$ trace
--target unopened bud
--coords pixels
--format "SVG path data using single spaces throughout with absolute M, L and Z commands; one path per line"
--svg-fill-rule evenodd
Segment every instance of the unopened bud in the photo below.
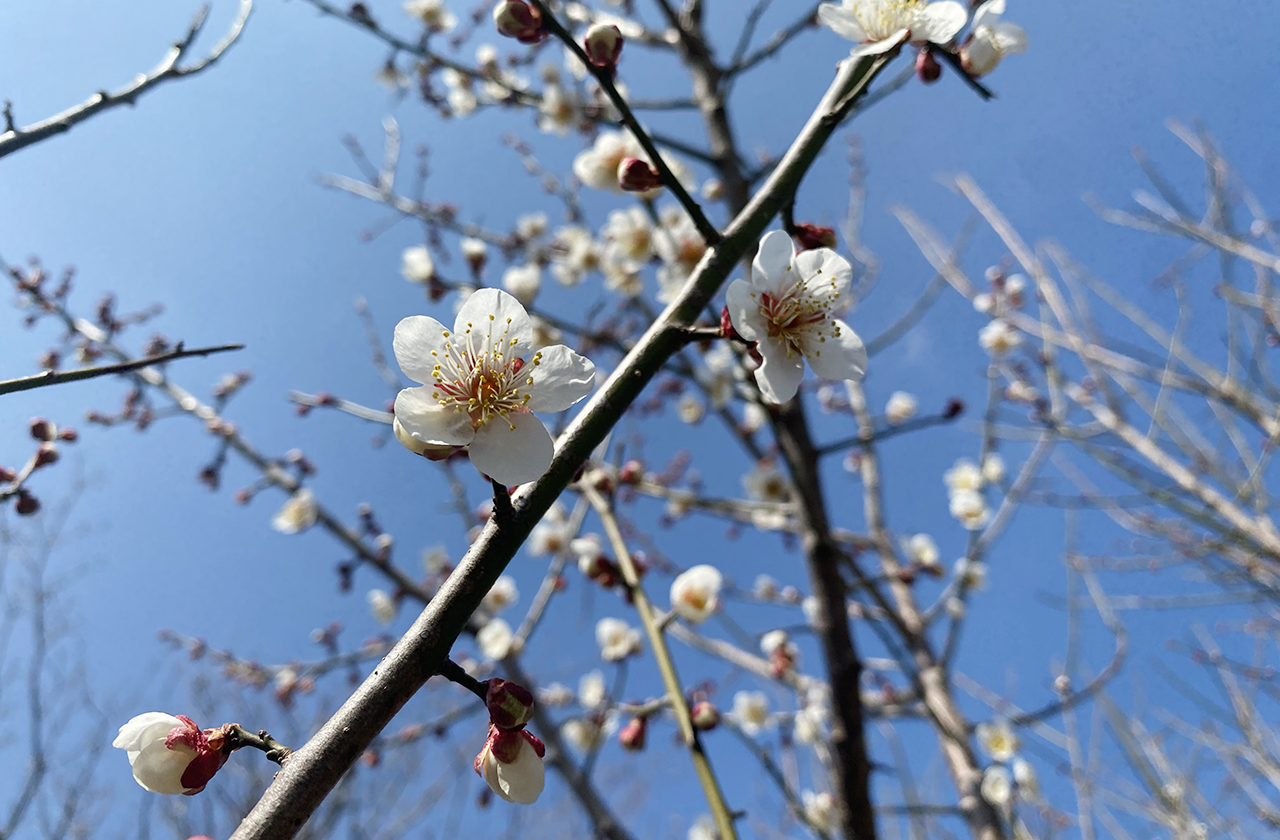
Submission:
M 619 744 L 625 749 L 632 751 L 639 751 L 644 749 L 647 732 L 647 719 L 636 715 L 619 731 Z
M 78 439 L 78 434 L 74 428 L 66 427 L 58 430 L 57 437 L 61 440 L 70 443 L 76 442 Z
M 656 169 L 646 161 L 638 158 L 624 158 L 619 166 L 617 175 L 620 187 L 625 191 L 632 192 L 645 192 L 658 188 L 661 184 L 660 176 Z
M 9 483 L 14 481 L 16 477 L 16 473 L 12 468 L 0 466 L 0 483 Z
M 632 459 L 623 464 L 619 470 L 617 478 L 619 483 L 625 485 L 630 485 L 637 484 L 643 479 L 644 471 L 644 464 L 638 460 Z
M 700 731 L 708 731 L 715 728 L 720 720 L 720 714 L 717 708 L 708 701 L 700 701 L 693 706 L 690 714 L 691 722 L 694 728 Z
M 584 50 L 591 63 L 597 67 L 611 70 L 615 69 L 624 43 L 624 39 L 618 27 L 612 24 L 598 23 L 589 28 L 584 39 Z
M 522 0 L 501 0 L 494 9 L 493 16 L 497 30 L 502 36 L 514 38 L 522 43 L 531 44 L 540 42 L 547 36 L 543 28 L 542 14 L 539 9 L 532 7 Z
M 799 223 L 794 226 L 792 236 L 802 251 L 820 248 L 835 248 L 837 244 L 836 234 L 834 228 L 805 223 Z
M 960 398 L 952 397 L 946 402 L 942 416 L 946 419 L 953 419 L 959 416 L 965 410 L 965 404 Z
M 50 421 L 44 418 L 37 417 L 31 420 L 29 426 L 30 433 L 33 438 L 39 441 L 46 442 L 54 440 L 57 434 L 56 426 Z
M 35 459 L 35 466 L 38 468 L 56 463 L 59 458 L 59 452 L 55 444 L 46 442 L 41 444 L 37 451 Z
M 531 719 L 535 700 L 531 692 L 520 684 L 496 678 L 488 680 L 486 698 L 485 702 L 490 714 L 491 723 L 502 730 L 512 730 L 521 728 Z
M 15 504 L 15 511 L 18 515 L 25 516 L 33 515 L 39 511 L 40 507 L 40 503 L 35 497 L 23 489 L 18 495 Z
M 941 77 L 942 67 L 931 49 L 923 49 L 917 55 L 915 69 L 917 77 L 926 85 L 935 82 Z

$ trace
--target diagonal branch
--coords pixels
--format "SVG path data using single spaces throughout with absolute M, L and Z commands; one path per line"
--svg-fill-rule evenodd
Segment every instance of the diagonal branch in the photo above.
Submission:
M 201 7 L 181 40 L 174 43 L 161 63 L 148 74 L 141 75 L 131 84 L 114 92 L 100 91 L 84 102 L 49 118 L 25 128 L 18 128 L 14 122 L 11 103 L 6 100 L 4 108 L 5 130 L 0 135 L 0 158 L 53 136 L 66 132 L 76 125 L 104 111 L 123 105 L 135 105 L 138 97 L 165 82 L 194 75 L 215 64 L 240 36 L 253 7 L 253 0 L 241 0 L 239 12 L 228 33 L 205 58 L 189 65 L 179 66 L 204 26 L 209 10 L 208 4 Z

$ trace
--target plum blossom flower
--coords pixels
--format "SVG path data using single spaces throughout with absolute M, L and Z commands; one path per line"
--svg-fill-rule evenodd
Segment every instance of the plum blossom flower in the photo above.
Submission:
M 476 634 L 476 641 L 485 657 L 494 660 L 500 660 L 504 658 L 510 653 L 514 639 L 514 635 L 510 625 L 503 619 L 492 619 L 483 626 Z
M 503 288 L 525 306 L 529 305 L 537 295 L 541 285 L 541 270 L 535 263 L 521 266 L 512 266 L 505 271 L 502 280 Z
M 697 817 L 688 830 L 686 840 L 717 840 L 718 834 L 714 820 L 708 815 L 703 814 Z
M 638 159 L 652 165 L 642 146 L 630 132 L 605 131 L 598 135 L 591 148 L 583 151 L 575 157 L 572 168 L 575 175 L 582 183 L 595 189 L 619 194 L 623 192 L 619 179 L 619 169 L 625 159 Z M 667 156 L 663 156 L 669 168 L 679 182 L 688 188 L 692 188 L 691 172 L 680 160 Z M 655 199 L 661 192 L 662 186 L 638 193 L 641 199 Z
M 954 38 L 966 24 L 968 16 L 963 5 L 952 0 L 931 3 L 926 0 L 842 0 L 842 4 L 824 3 L 818 7 L 818 20 L 838 35 L 856 43 L 851 56 L 883 54 L 904 42 L 945 44 Z
M 764 363 L 754 373 L 765 400 L 780 404 L 792 398 L 799 389 L 806 359 L 817 375 L 836 381 L 861 379 L 867 365 L 867 353 L 862 341 L 847 324 L 833 316 L 848 303 L 852 269 L 849 263 L 830 249 L 820 248 L 796 254 L 791 238 L 781 230 L 768 233 L 762 240 L 753 264 L 752 281 L 734 280 L 725 297 L 733 326 L 744 339 L 755 341 Z
M 434 262 L 429 250 L 426 246 L 414 246 L 403 250 L 402 255 L 401 274 L 407 281 L 417 283 L 425 283 L 430 281 L 435 274 Z
M 405 12 L 411 16 L 422 21 L 425 26 L 433 32 L 448 32 L 456 26 L 457 17 L 445 7 L 444 0 L 408 0 L 403 6 Z
M 916 414 L 918 407 L 918 400 L 912 395 L 903 391 L 894 391 L 886 403 L 885 416 L 890 425 L 899 425 L 910 419 Z
M 985 770 L 980 787 L 980 792 L 984 800 L 994 806 L 1001 807 L 1008 805 L 1012 797 L 1012 786 L 1009 771 L 1001 765 L 993 765 Z
M 603 673 L 598 670 L 594 670 L 580 677 L 578 691 L 578 701 L 584 708 L 593 709 L 603 706 L 607 699 L 607 689 Z
M 972 36 L 960 50 L 961 64 L 965 71 L 975 77 L 984 75 L 992 71 L 1006 55 L 1024 53 L 1028 44 L 1026 32 L 1019 26 L 999 20 L 1005 9 L 1005 0 L 987 0 L 975 12 L 972 23 Z
M 979 492 L 968 490 L 961 490 L 952 494 L 950 498 L 949 509 L 952 516 L 966 529 L 972 531 L 980 530 L 987 522 L 989 518 L 989 512 L 984 498 Z
M 523 729 L 502 730 L 491 724 L 489 737 L 474 762 L 474 769 L 485 781 L 493 792 L 506 801 L 518 804 L 531 804 L 537 800 L 545 785 L 544 747 L 541 741 Z
M 516 603 L 519 597 L 517 585 L 512 577 L 504 575 L 499 577 L 482 601 L 482 606 L 491 614 L 496 613 Z
M 1012 730 L 1007 720 L 1000 719 L 992 723 L 980 723 L 975 728 L 975 733 L 980 746 L 993 760 L 1000 762 L 1008 762 L 1015 754 L 1019 745 L 1018 738 Z
M 567 513 L 561 503 L 555 502 L 547 511 L 537 525 L 533 528 L 528 543 L 531 554 L 538 556 L 554 555 L 567 548 L 572 538 Z
M 394 598 L 382 589 L 371 589 L 367 594 L 367 600 L 372 614 L 379 624 L 386 626 L 393 622 L 397 613 L 397 606 Z
M 1037 776 L 1032 766 L 1023 758 L 1014 758 L 1011 765 L 1013 778 L 1017 785 L 1020 796 L 1033 800 L 1038 799 L 1040 790 Z
M 931 535 L 924 533 L 917 533 L 906 539 L 903 544 L 904 551 L 910 561 L 925 569 L 932 570 L 939 569 L 939 550 Z
M 623 620 L 607 617 L 600 620 L 597 624 L 595 633 L 602 657 L 608 661 L 619 661 L 641 651 L 641 637 L 639 631 L 631 627 Z
M 1002 356 L 1016 348 L 1021 342 L 1021 335 L 1010 323 L 998 317 L 982 328 L 979 334 L 979 342 L 981 347 L 992 356 Z
M 746 735 L 753 736 L 770 724 L 770 720 L 768 699 L 763 692 L 737 691 L 734 696 L 731 716 Z
M 982 466 L 982 475 L 985 480 L 994 484 L 998 484 L 1004 480 L 1006 472 L 1004 461 L 997 453 L 989 453 L 983 461 Z
M 303 488 L 296 491 L 285 503 L 272 519 L 272 527 L 277 531 L 283 534 L 295 534 L 305 530 L 316 523 L 318 515 L 318 508 L 313 494 L 308 488 Z
M 723 581 L 721 573 L 713 566 L 703 564 L 694 566 L 677 576 L 671 585 L 670 596 L 672 610 L 683 619 L 694 624 L 703 622 L 713 614 L 718 606 L 718 597 Z
M 403 373 L 423 386 L 402 390 L 395 401 L 395 417 L 411 439 L 432 445 L 469 446 L 471 461 L 479 471 L 502 484 L 520 484 L 540 478 L 552 461 L 554 444 L 544 425 L 531 412 L 558 412 L 570 407 L 592 391 L 594 364 L 561 344 L 532 352 L 532 323 L 520 302 L 506 292 L 489 288 L 474 292 L 461 307 L 452 330 L 428 316 L 410 316 L 396 326 L 393 347 Z
M 810 824 L 829 834 L 834 835 L 839 833 L 839 813 L 834 797 L 828 792 L 816 792 L 806 790 L 801 793 L 803 810 L 806 819 Z
M 112 746 L 126 751 L 135 779 L 140 786 L 153 793 L 193 795 L 200 792 L 226 761 L 227 755 L 210 743 L 209 735 L 219 730 L 203 731 L 189 718 L 160 712 L 149 712 L 134 717 L 120 728 Z

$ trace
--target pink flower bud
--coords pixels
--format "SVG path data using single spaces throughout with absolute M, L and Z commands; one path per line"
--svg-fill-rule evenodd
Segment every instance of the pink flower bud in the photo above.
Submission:
M 618 179 L 621 190 L 633 192 L 645 192 L 661 187 L 661 179 L 656 169 L 646 161 L 636 158 L 624 158 L 619 165 L 618 172 Z
M 632 459 L 623 464 L 618 473 L 618 480 L 620 484 L 627 485 L 637 484 L 643 479 L 644 473 L 644 466 L 642 462 Z
M 619 731 L 619 744 L 625 749 L 632 751 L 639 751 L 644 749 L 647 731 L 647 718 L 635 716 Z
M 524 726 L 532 716 L 535 701 L 531 692 L 521 685 L 501 679 L 489 679 L 486 697 L 486 705 L 489 711 L 491 724 L 502 730 L 515 730 Z
M 501 0 L 494 9 L 493 16 L 498 31 L 502 36 L 514 38 L 522 43 L 531 44 L 541 42 L 548 35 L 543 28 L 542 14 L 536 7 L 532 7 L 522 0 Z
M 589 28 L 584 39 L 584 50 L 592 64 L 598 67 L 611 70 L 615 69 L 624 43 L 624 39 L 618 27 L 612 24 L 598 23 Z
M 136 716 L 120 728 L 119 736 L 112 742 L 114 747 L 126 750 L 135 780 L 145 789 L 155 793 L 192 795 L 201 791 L 226 761 L 228 755 L 220 749 L 225 742 L 224 730 L 201 730 L 190 718 L 158 712 L 152 712 Z
M 714 728 L 719 724 L 720 714 L 717 708 L 711 703 L 707 701 L 700 701 L 694 705 L 690 713 L 691 721 L 695 729 L 702 731 L 708 731 Z
M 54 440 L 57 434 L 56 427 L 53 423 L 46 419 L 37 417 L 31 420 L 29 426 L 30 433 L 32 437 L 39 441 L 46 442 Z
M 916 74 L 920 81 L 926 84 L 930 84 L 937 81 L 941 77 L 942 67 L 931 49 L 922 49 L 917 55 L 915 67 Z

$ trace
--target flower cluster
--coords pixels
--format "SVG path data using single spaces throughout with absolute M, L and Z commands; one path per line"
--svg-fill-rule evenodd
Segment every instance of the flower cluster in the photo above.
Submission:
M 985 770 L 980 787 L 982 797 L 994 806 L 1003 807 L 1010 803 L 1015 787 L 1020 796 L 1033 800 L 1037 799 L 1039 794 L 1038 780 L 1032 766 L 1017 754 L 1019 742 L 1008 721 L 1003 719 L 990 723 L 979 724 L 974 728 L 979 745 L 995 763 Z

